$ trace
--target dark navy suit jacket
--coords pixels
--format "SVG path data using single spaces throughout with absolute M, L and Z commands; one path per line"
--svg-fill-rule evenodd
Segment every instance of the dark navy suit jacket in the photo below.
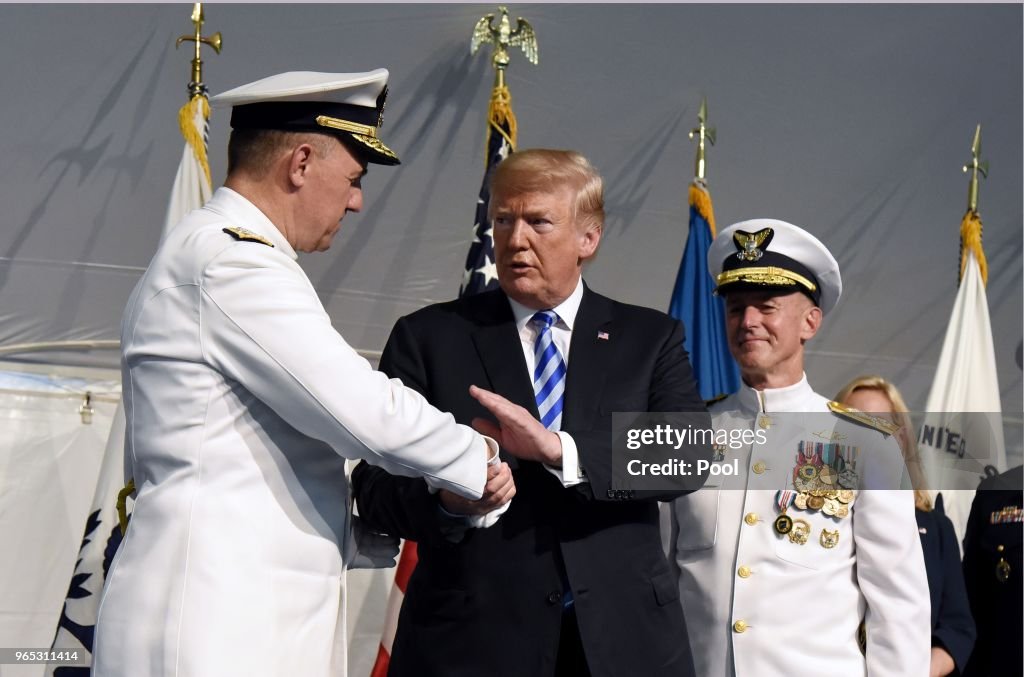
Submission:
M 915 510 L 925 560 L 931 603 L 932 645 L 943 647 L 952 657 L 956 665 L 955 675 L 961 673 L 965 667 L 975 641 L 975 626 L 970 610 L 961 566 L 960 553 L 953 525 L 944 512 L 943 499 L 939 494 L 932 511 Z
M 459 544 L 444 538 L 438 501 L 422 480 L 391 476 L 373 465 L 360 464 L 353 473 L 353 486 L 361 518 L 377 529 L 417 541 L 419 562 L 408 584 L 393 646 L 389 675 L 416 677 L 530 677 L 553 674 L 562 620 L 563 571 L 572 589 L 581 642 L 593 677 L 688 677 L 694 672 L 676 581 L 662 550 L 657 499 L 668 500 L 686 492 L 645 493 L 612 489 L 611 412 L 697 411 L 711 423 L 697 391 L 682 343 L 683 325 L 661 312 L 616 302 L 585 289 L 571 338 L 562 426 L 575 440 L 589 483 L 567 488 L 538 463 L 501 456 L 512 466 L 517 492 L 509 509 L 491 529 L 470 529 Z M 509 302 L 498 290 L 425 308 L 398 321 L 382 356 L 381 369 L 424 394 L 431 403 L 465 423 L 488 414 L 467 392 L 472 383 L 496 392 L 537 414 L 532 384 Z M 710 448 L 683 451 L 691 461 L 712 456 Z

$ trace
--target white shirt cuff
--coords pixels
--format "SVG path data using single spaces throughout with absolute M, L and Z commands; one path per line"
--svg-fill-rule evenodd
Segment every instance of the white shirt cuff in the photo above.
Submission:
M 564 487 L 571 487 L 588 481 L 582 468 L 579 463 L 579 456 L 577 447 L 571 435 L 562 431 L 555 431 L 560 439 L 562 447 L 562 468 L 554 468 L 545 464 L 544 467 L 561 482 Z

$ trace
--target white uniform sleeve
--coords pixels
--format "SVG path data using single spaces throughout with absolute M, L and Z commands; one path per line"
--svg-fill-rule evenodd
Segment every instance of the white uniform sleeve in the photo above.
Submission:
M 295 262 L 263 244 L 241 242 L 225 249 L 206 266 L 200 281 L 200 342 L 205 361 L 242 385 L 289 424 L 307 436 L 324 441 L 346 458 L 366 460 L 396 475 L 423 476 L 427 483 L 472 499 L 480 498 L 485 483 L 487 450 L 484 438 L 468 427 L 456 424 L 453 417 L 432 407 L 421 395 L 376 371 L 337 334 L 308 279 Z
M 857 560 L 856 570 L 859 585 L 867 605 L 865 620 L 867 645 L 866 654 L 868 676 L 893 675 L 926 677 L 929 673 L 931 640 L 930 599 L 924 560 L 914 512 L 913 492 L 909 491 L 868 489 L 858 493 L 855 506 L 854 535 Z

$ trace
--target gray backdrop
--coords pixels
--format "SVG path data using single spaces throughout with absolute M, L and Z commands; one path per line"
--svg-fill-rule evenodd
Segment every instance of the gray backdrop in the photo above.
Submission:
M 912 408 L 924 406 L 957 286 L 958 226 L 966 205 L 966 178 L 961 172 L 976 123 L 983 124 L 984 155 L 993 167 L 980 192 L 990 273 L 988 290 L 1004 410 L 1018 423 L 1022 409 L 1022 7 L 1005 5 L 516 5 L 511 12 L 531 20 L 539 37 L 541 63 L 535 68 L 515 53 L 509 75 L 522 146 L 571 147 L 586 153 L 607 178 L 608 226 L 600 255 L 586 275 L 593 288 L 622 300 L 666 308 L 686 236 L 686 187 L 693 174 L 693 145 L 686 139 L 704 95 L 720 142 L 709 152 L 709 179 L 719 226 L 751 217 L 774 216 L 805 226 L 831 247 L 842 267 L 846 292 L 811 348 L 808 372 L 813 385 L 826 396 L 859 372 L 880 372 L 901 385 Z M 122 306 L 158 242 L 169 189 L 183 148 L 175 117 L 186 96 L 190 49 L 174 50 L 174 38 L 191 31 L 190 5 L 0 5 L 0 49 L 4 98 L 0 117 L 0 346 L 19 342 L 117 338 Z M 380 350 L 395 319 L 425 303 L 452 298 L 458 287 L 483 167 L 484 120 L 492 74 L 488 56 L 469 57 L 471 27 L 493 5 L 261 5 L 208 4 L 206 32 L 223 31 L 224 54 L 205 53 L 207 82 L 213 93 L 284 70 L 360 71 L 386 65 L 393 75 L 383 137 L 405 160 L 399 169 L 374 167 L 366 181 L 366 213 L 348 218 L 330 253 L 302 258 L 339 330 L 357 349 Z M 211 155 L 215 184 L 223 178 L 228 115 L 215 110 L 211 125 Z M 21 359 L 117 366 L 115 351 L 25 355 Z

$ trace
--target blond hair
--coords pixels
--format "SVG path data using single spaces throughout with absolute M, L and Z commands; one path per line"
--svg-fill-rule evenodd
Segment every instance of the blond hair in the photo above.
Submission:
M 915 507 L 923 511 L 932 511 L 932 505 L 925 488 L 924 475 L 916 445 L 916 437 L 909 414 L 909 410 L 900 392 L 895 385 L 878 375 L 864 375 L 851 380 L 837 393 L 835 400 L 844 404 L 856 390 L 874 390 L 883 394 L 890 403 L 891 412 L 867 412 L 881 414 L 890 414 L 893 420 L 900 428 L 895 434 L 902 451 L 915 494 Z
M 569 150 L 535 148 L 512 153 L 495 168 L 490 180 L 491 199 L 488 218 L 492 218 L 496 195 L 512 196 L 532 192 L 549 193 L 563 187 L 571 189 L 575 194 L 573 218 L 586 230 L 595 229 L 602 231 L 604 222 L 603 180 L 596 170 L 582 154 Z

